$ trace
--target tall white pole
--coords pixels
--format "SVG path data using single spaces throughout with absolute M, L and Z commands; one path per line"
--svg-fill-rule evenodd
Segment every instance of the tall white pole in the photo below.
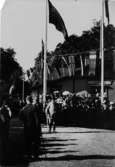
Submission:
M 46 63 L 47 55 L 47 43 L 48 29 L 48 0 L 44 0 L 47 2 L 45 2 L 46 8 L 46 13 L 45 28 L 45 38 L 44 53 L 44 64 L 43 79 L 43 107 L 45 108 L 46 99 L 47 87 L 47 61 Z
M 100 50 L 101 64 L 101 104 L 103 104 L 104 100 L 104 10 L 105 0 L 102 0 L 102 13 L 101 20 L 100 35 Z

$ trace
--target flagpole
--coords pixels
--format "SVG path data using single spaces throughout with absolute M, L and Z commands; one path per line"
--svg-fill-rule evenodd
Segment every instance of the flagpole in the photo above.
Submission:
M 45 38 L 44 53 L 44 64 L 43 79 L 43 108 L 45 109 L 46 100 L 47 86 L 47 61 L 46 63 L 47 55 L 47 43 L 48 29 L 48 0 L 45 0 L 46 11 L 45 9 L 46 13 L 45 24 Z
M 100 50 L 101 64 L 101 104 L 103 104 L 104 100 L 104 10 L 105 0 L 102 0 L 102 13 L 101 20 L 100 35 Z

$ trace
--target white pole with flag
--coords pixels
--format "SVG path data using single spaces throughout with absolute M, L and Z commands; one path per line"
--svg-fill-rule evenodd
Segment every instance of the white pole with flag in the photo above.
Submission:
M 48 0 L 45 0 L 46 2 L 45 1 L 46 5 L 45 3 L 46 7 L 46 11 L 45 9 L 46 13 L 45 28 L 45 36 L 44 51 L 44 63 L 43 78 L 43 108 L 45 109 L 46 98 L 47 88 L 47 61 L 46 63 L 47 55 L 47 43 L 48 29 Z
M 100 34 L 100 50 L 101 64 L 101 104 L 103 104 L 104 100 L 104 10 L 105 0 L 102 0 L 102 12 L 101 19 Z

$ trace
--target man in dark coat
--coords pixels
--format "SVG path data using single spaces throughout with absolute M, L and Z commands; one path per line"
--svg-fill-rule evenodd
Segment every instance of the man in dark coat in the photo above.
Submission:
M 39 132 L 38 129 L 38 121 L 39 123 L 38 117 L 36 113 L 36 109 L 34 105 L 32 104 L 32 100 L 31 96 L 27 96 L 26 101 L 27 104 L 25 106 L 20 112 L 19 116 L 22 121 L 24 122 L 24 133 L 25 139 L 26 153 L 28 158 L 33 157 L 31 156 L 36 156 L 37 158 L 37 146 L 35 151 L 35 144 L 37 139 L 36 137 Z
M 7 104 L 7 101 L 5 100 L 4 99 L 1 107 L 0 110 L 0 161 L 2 162 L 6 162 L 7 158 L 7 151 L 8 137 L 9 133 L 10 121 L 12 114 L 10 109 Z
M 40 103 L 38 97 L 34 97 L 33 99 L 33 103 L 32 103 L 35 116 L 36 128 L 36 132 L 34 137 L 33 148 L 34 155 L 35 157 L 38 156 L 40 149 L 41 138 L 42 134 L 41 125 L 41 118 L 42 108 Z

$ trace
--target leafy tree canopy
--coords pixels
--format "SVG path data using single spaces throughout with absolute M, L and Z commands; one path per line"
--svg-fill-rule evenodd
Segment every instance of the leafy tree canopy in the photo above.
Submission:
M 54 51 L 55 54 L 57 55 L 67 53 L 65 54 L 72 53 L 76 53 L 82 51 L 94 50 L 98 50 L 99 49 L 100 41 L 100 22 L 96 22 L 92 28 L 90 30 L 84 31 L 83 32 L 81 36 L 73 35 L 69 36 L 68 40 L 64 41 L 64 43 L 59 43 Z M 112 48 L 113 46 L 115 49 L 115 27 L 112 25 L 110 24 L 107 26 L 104 25 L 104 47 L 108 49 Z
M 0 78 L 6 82 L 7 83 L 11 83 L 18 79 L 19 79 L 19 78 L 22 74 L 22 69 L 18 62 L 17 61 L 15 57 L 16 53 L 13 48 L 3 49 L 5 48 L 0 48 L 1 61 L 0 62 Z
M 67 40 L 62 43 L 58 43 L 55 50 L 47 53 L 47 62 L 49 71 L 51 72 L 55 69 L 59 72 L 60 65 L 64 64 L 64 62 L 67 66 L 68 62 L 68 58 L 67 56 L 65 57 L 62 55 L 67 54 L 83 52 L 87 53 L 87 51 L 96 50 L 98 53 L 100 46 L 100 22 L 95 22 L 95 23 L 91 29 L 86 31 L 83 31 L 82 35 L 80 36 L 73 34 L 70 36 L 69 36 Z M 43 80 L 43 47 L 42 45 L 42 50 L 38 55 L 35 60 L 35 64 L 32 77 L 33 80 L 32 81 L 35 85 L 42 82 L 39 81 Z M 112 25 L 110 24 L 106 26 L 104 24 L 104 46 L 106 49 L 110 49 L 115 48 L 115 27 Z M 60 55 L 62 56 L 59 56 Z

